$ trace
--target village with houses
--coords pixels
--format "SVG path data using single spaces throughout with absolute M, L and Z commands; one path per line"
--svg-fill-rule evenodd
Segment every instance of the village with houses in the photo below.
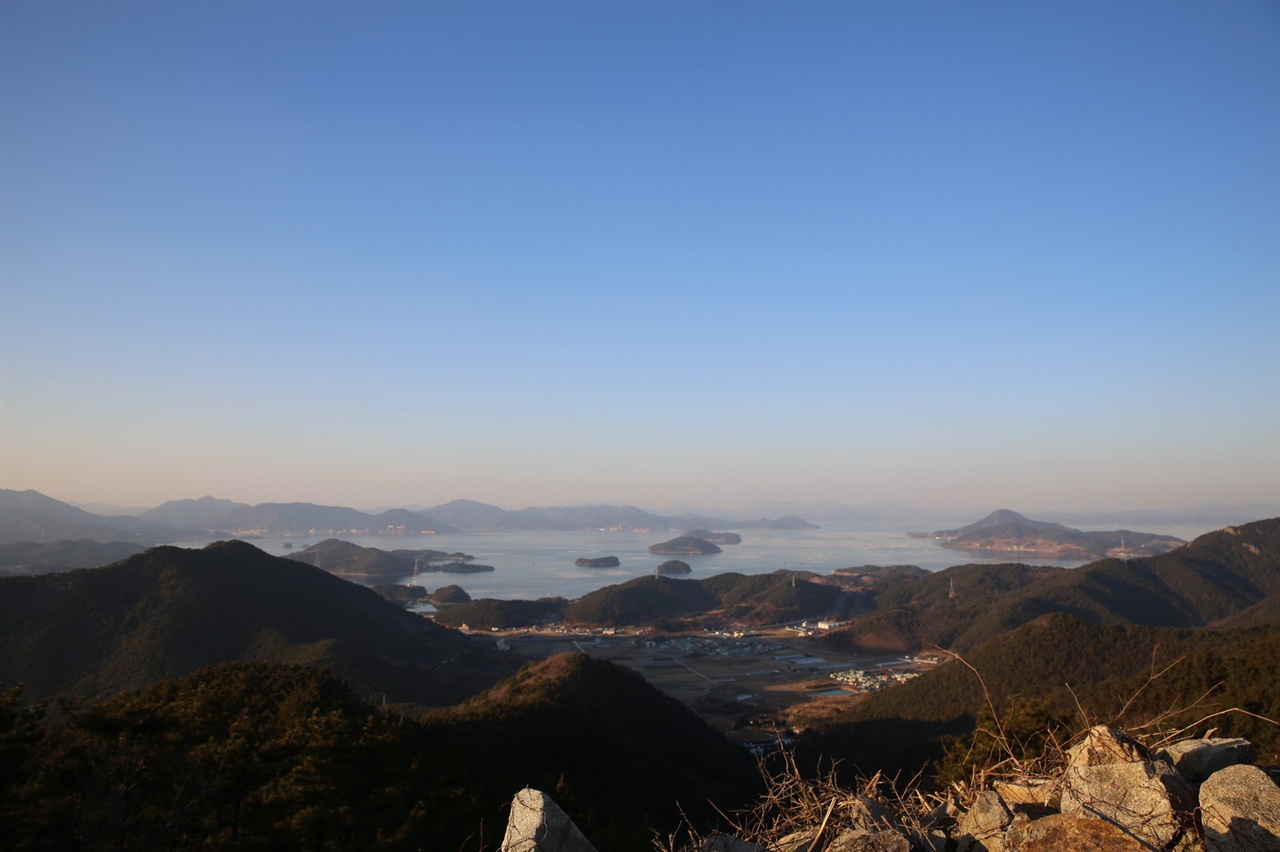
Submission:
M 740 630 L 705 630 L 699 633 L 660 633 L 648 628 L 584 628 L 553 624 L 534 629 L 474 631 L 476 641 L 495 642 L 498 649 L 535 660 L 559 653 L 576 652 L 624 666 L 661 691 L 685 704 L 732 740 L 755 750 L 785 734 L 803 705 L 858 701 L 864 695 L 910 679 L 945 659 L 941 652 L 914 656 L 837 653 L 827 648 L 817 651 L 816 637 L 841 625 L 836 622 L 808 621 L 762 629 Z

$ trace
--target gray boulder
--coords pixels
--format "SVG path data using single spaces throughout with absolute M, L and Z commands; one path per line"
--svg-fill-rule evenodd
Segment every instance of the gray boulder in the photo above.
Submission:
M 517 793 L 512 802 L 511 811 L 500 852 L 597 852 L 561 808 L 546 794 L 531 788 L 524 788 Z
M 896 829 L 900 827 L 896 816 L 893 811 L 880 802 L 865 796 L 854 796 L 849 800 L 840 802 L 839 811 L 843 820 L 851 824 L 854 828 L 872 832 L 882 829 Z
M 1004 848 L 1003 834 L 1014 818 L 998 793 L 993 790 L 986 790 L 981 792 L 970 809 L 960 817 L 957 830 L 959 837 L 959 852 L 1001 852 Z
M 1280 852 L 1280 790 L 1265 772 L 1253 766 L 1234 765 L 1215 773 L 1202 784 L 1199 794 L 1205 845 L 1208 852 Z
M 1006 836 L 1006 849 L 1010 852 L 1112 852 L 1150 852 L 1151 847 L 1111 823 L 1098 819 L 1066 817 L 1060 814 L 1054 814 L 1036 820 L 1018 819 L 1010 826 Z
M 824 852 L 911 852 L 912 844 L 904 835 L 892 830 L 870 832 L 854 829 L 849 829 L 842 832 L 825 848 Z
M 1252 763 L 1256 758 L 1256 750 L 1250 742 L 1244 739 L 1211 738 L 1186 740 L 1175 743 L 1156 753 L 1156 757 L 1173 765 L 1185 779 L 1193 783 L 1202 782 L 1218 771 L 1232 765 Z
M 731 835 L 715 834 L 705 839 L 699 848 L 699 852 L 771 852 L 767 847 L 756 843 L 741 840 Z
M 1195 797 L 1189 785 L 1170 765 L 1161 761 L 1072 766 L 1066 770 L 1060 811 L 1064 816 L 1101 819 L 1116 825 L 1137 839 L 1158 849 L 1167 848 L 1188 826 L 1188 813 L 1194 809 Z
M 1143 761 L 1150 757 L 1148 750 L 1140 743 L 1124 733 L 1107 726 L 1100 725 L 1092 728 L 1088 731 L 1083 741 L 1067 751 L 1068 767 L 1090 766 Z
M 775 852 L 808 852 L 819 838 L 819 832 L 817 827 L 793 832 L 777 839 L 774 843 Z

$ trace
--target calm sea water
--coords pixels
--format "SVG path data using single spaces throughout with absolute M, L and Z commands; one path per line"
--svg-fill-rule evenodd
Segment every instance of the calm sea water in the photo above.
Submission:
M 696 579 L 730 571 L 747 574 L 767 573 L 782 568 L 827 573 L 842 567 L 909 564 L 933 571 L 964 563 L 997 563 L 1014 561 L 1010 555 L 973 553 L 942 548 L 936 541 L 908 537 L 905 530 L 877 530 L 826 527 L 818 530 L 788 531 L 741 530 L 742 544 L 722 546 L 723 553 L 697 556 L 663 556 L 647 553 L 648 547 L 676 536 L 667 532 L 522 532 L 468 533 L 428 536 L 332 536 L 358 545 L 385 549 L 429 549 L 470 554 L 478 563 L 495 566 L 493 572 L 466 574 L 432 573 L 400 580 L 433 589 L 452 584 L 461 585 L 473 598 L 528 599 L 557 596 L 574 599 L 601 587 L 652 574 L 657 564 L 676 557 L 691 565 L 692 574 L 679 576 Z M 331 536 L 303 538 L 265 537 L 245 540 L 273 555 L 287 555 Z M 612 569 L 578 568 L 575 559 L 616 556 L 622 564 Z M 1082 561 L 1018 559 L 1027 564 L 1078 567 Z M 1158 530 L 1187 539 L 1208 531 L 1202 528 Z M 183 547 L 203 547 L 208 541 L 178 542 Z M 946 528 L 943 524 L 924 529 Z

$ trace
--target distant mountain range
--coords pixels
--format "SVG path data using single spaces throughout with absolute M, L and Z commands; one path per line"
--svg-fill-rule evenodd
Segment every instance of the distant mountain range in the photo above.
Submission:
M 0 488 L 0 543 L 19 542 L 49 543 L 61 540 L 87 539 L 102 542 L 127 542 L 154 543 L 165 540 L 175 532 L 171 527 L 130 516 L 102 516 L 85 511 L 32 490 L 21 491 Z
M 393 508 L 377 512 L 299 502 L 251 505 L 209 496 L 171 501 L 135 516 L 95 514 L 36 492 L 0 489 L 0 544 L 15 542 L 49 543 L 62 540 L 125 541 L 144 545 L 198 538 L 268 535 L 414 534 L 426 531 L 443 534 L 472 531 L 605 530 L 676 532 L 697 528 L 719 530 L 742 529 L 788 530 L 816 528 L 813 519 L 830 523 L 887 525 L 963 517 L 952 511 L 929 510 L 888 503 L 863 505 L 774 503 L 758 504 L 736 512 L 678 507 L 659 514 L 630 506 L 606 505 L 528 508 L 514 511 L 470 500 L 458 500 L 432 507 Z M 1145 516 L 1156 524 L 1236 524 L 1280 514 L 1280 505 L 1206 506 L 1181 512 L 1153 512 L 1088 516 L 1090 524 L 1104 518 L 1115 520 Z M 1056 513 L 1052 521 L 1068 519 L 1065 514 Z
M 484 531 L 589 530 L 596 529 L 633 530 L 676 530 L 704 524 L 698 523 L 690 523 L 689 519 L 658 516 L 630 506 L 538 507 L 514 511 L 503 510 L 498 507 L 469 500 L 456 500 L 427 510 L 431 516 L 462 529 Z M 723 527 L 728 522 L 712 520 L 712 524 Z
M 156 543 L 209 536 L 250 537 L 257 535 L 303 535 L 456 533 L 461 531 L 626 530 L 678 531 L 693 528 L 804 529 L 813 526 L 797 517 L 737 521 L 695 515 L 659 516 L 631 506 L 537 507 L 514 511 L 468 500 L 457 500 L 424 511 L 396 508 L 370 514 L 351 508 L 302 503 L 267 503 L 254 506 L 211 497 L 170 501 L 136 516 L 99 516 L 36 492 L 0 489 L 0 544 L 19 541 L 46 542 L 68 539 L 86 539 L 102 542 L 122 541 Z
M 198 499 L 185 499 L 169 501 L 158 507 L 144 511 L 139 517 L 161 524 L 180 529 L 197 529 L 212 526 L 221 518 L 229 516 L 238 511 L 252 508 L 247 504 L 239 503 L 229 500 L 215 498 L 211 496 L 205 496 Z
M 921 507 L 889 502 L 862 504 L 847 504 L 830 502 L 808 503 L 775 501 L 758 503 L 736 510 L 693 506 L 684 504 L 652 510 L 659 514 L 673 515 L 686 514 L 720 517 L 742 517 L 795 515 L 820 524 L 849 524 L 892 525 L 934 523 L 950 521 L 960 523 L 982 512 L 982 507 L 956 508 Z M 1120 511 L 1037 511 L 1036 517 L 1069 525 L 1159 527 L 1193 525 L 1213 527 L 1246 523 L 1261 518 L 1280 516 L 1280 503 L 1251 503 L 1247 504 L 1205 504 L 1177 510 L 1140 509 Z

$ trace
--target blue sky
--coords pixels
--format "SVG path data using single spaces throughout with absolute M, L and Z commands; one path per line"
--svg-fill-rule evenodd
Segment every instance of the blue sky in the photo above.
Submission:
M 208 493 L 252 503 L 295 500 L 363 506 L 433 504 L 464 496 L 509 507 L 602 501 L 735 507 L 763 499 L 1033 509 L 1177 508 L 1205 503 L 1280 502 L 1280 3 L 656 3 L 28 3 L 0 3 L 0 484 L 70 500 L 145 505 Z

